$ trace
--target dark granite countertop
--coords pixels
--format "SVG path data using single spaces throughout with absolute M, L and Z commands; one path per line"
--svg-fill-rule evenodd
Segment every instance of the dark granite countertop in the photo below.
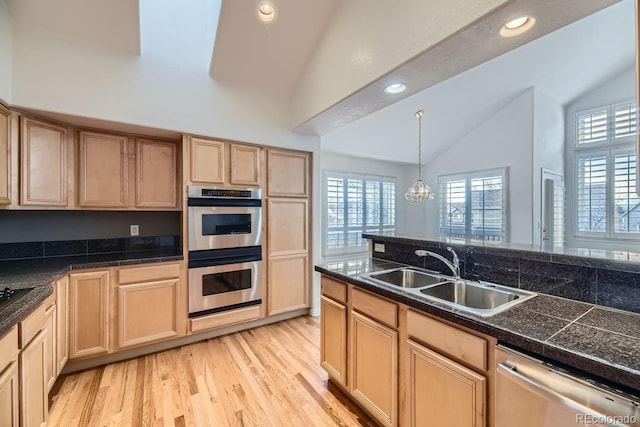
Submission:
M 11 327 L 25 318 L 53 292 L 51 284 L 60 277 L 74 270 L 101 268 L 156 262 L 183 260 L 182 251 L 177 249 L 163 249 L 157 250 L 139 251 L 63 257 L 55 257 L 0 261 L 0 288 L 10 287 L 14 289 L 25 288 L 33 288 L 32 290 L 0 308 L 0 336 L 4 335 Z
M 539 355 L 566 366 L 578 369 L 605 382 L 608 386 L 618 388 L 635 396 L 640 396 L 640 315 L 567 299 L 541 294 L 510 309 L 490 317 L 483 317 L 454 309 L 449 306 L 425 299 L 416 294 L 395 286 L 374 282 L 360 276 L 365 273 L 393 268 L 404 265 L 393 262 L 372 258 L 361 258 L 334 262 L 315 267 L 316 271 L 346 282 L 476 331 L 495 337 L 500 342 Z

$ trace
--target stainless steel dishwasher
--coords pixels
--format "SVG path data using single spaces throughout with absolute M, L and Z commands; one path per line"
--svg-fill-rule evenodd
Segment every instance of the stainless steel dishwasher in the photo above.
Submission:
M 605 387 L 589 380 L 568 374 L 565 370 L 500 345 L 496 351 L 496 427 L 561 427 L 587 425 L 592 426 L 640 426 L 640 403 L 637 397 L 605 389 Z

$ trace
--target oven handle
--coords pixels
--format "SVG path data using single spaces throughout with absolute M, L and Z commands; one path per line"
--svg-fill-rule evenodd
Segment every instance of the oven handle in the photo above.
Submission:
M 226 206 L 233 207 L 262 207 L 262 199 L 236 199 L 194 198 L 188 198 L 187 204 L 188 206 L 203 207 L 222 207 Z
M 524 375 L 518 372 L 516 366 L 510 366 L 504 363 L 498 363 L 498 370 L 508 376 L 514 377 L 529 390 L 543 394 L 551 400 L 564 406 L 595 418 L 605 420 L 615 419 L 592 409 L 544 385 L 539 383 Z M 617 427 L 626 427 L 626 424 L 608 423 L 606 425 Z M 576 387 L 584 387 L 580 385 L 576 383 Z

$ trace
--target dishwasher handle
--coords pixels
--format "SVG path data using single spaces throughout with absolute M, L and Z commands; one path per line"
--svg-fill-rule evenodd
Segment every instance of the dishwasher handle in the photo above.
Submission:
M 524 375 L 518 372 L 516 368 L 503 363 L 498 363 L 498 370 L 506 374 L 514 377 L 524 384 L 527 388 L 536 392 L 543 393 L 555 402 L 589 416 L 599 419 L 606 420 L 606 425 L 614 427 L 628 427 L 627 424 L 611 423 L 607 422 L 616 418 L 594 410 L 544 385 L 539 383 Z

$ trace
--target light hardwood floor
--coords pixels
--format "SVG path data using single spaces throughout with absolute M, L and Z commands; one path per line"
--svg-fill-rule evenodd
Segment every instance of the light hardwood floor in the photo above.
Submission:
M 319 319 L 306 316 L 229 335 L 61 377 L 54 388 L 55 394 L 49 417 L 49 426 L 291 426 L 375 426 L 374 422 L 352 403 L 331 383 L 327 384 L 327 375 L 319 366 Z

